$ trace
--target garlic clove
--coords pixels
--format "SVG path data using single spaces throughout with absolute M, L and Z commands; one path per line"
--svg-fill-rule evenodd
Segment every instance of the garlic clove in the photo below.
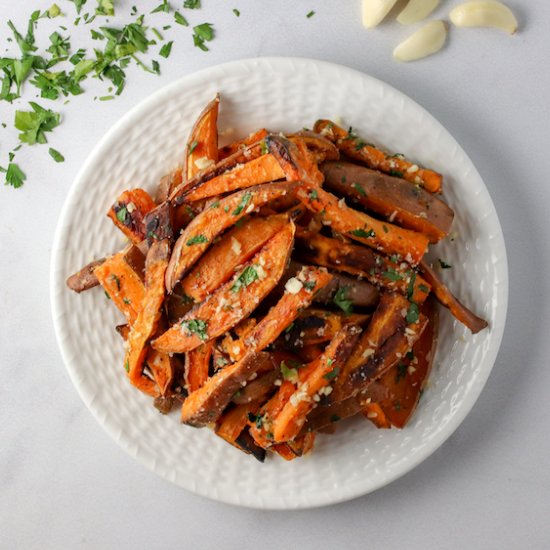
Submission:
M 423 20 L 438 6 L 440 0 L 409 0 L 408 4 L 405 7 L 398 15 L 397 20 L 400 24 L 407 25 L 413 24 Z
M 447 33 L 445 24 L 441 21 L 430 21 L 402 42 L 394 49 L 393 56 L 396 60 L 403 61 L 410 61 L 417 60 L 437 52 L 442 48 L 445 42 Z
M 507 6 L 496 0 L 480 0 L 466 2 L 454 8 L 449 15 L 451 21 L 455 26 L 462 27 L 489 27 L 498 28 L 510 34 L 516 33 L 518 26 L 518 22 L 512 11 Z
M 363 25 L 367 28 L 372 28 L 378 25 L 386 16 L 395 4 L 397 0 L 362 0 L 362 17 Z

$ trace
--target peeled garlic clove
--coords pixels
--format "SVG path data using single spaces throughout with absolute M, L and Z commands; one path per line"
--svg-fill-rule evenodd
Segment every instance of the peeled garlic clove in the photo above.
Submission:
M 371 28 L 377 26 L 386 16 L 395 4 L 397 0 L 362 0 L 362 15 L 363 25 L 367 28 Z
M 442 21 L 431 21 L 425 25 L 402 42 L 394 49 L 393 56 L 396 60 L 403 61 L 411 61 L 423 58 L 436 52 L 441 49 L 445 42 L 447 33 L 445 25 Z
M 474 1 L 466 2 L 454 8 L 449 15 L 453 24 L 460 27 L 491 27 L 498 28 L 510 34 L 515 33 L 518 27 L 518 23 L 512 11 L 507 6 L 496 0 L 486 0 L 482 1 Z
M 404 25 L 408 25 L 416 23 L 426 18 L 439 4 L 439 0 L 410 0 L 406 6 L 399 14 L 397 18 L 398 22 Z

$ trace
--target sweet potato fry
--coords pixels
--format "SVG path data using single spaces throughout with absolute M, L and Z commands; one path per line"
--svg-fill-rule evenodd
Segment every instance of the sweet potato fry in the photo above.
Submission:
M 274 382 L 279 376 L 279 372 L 275 370 L 271 370 L 250 382 L 241 390 L 240 390 L 233 396 L 232 401 L 237 404 L 249 403 L 255 401 L 264 400 L 274 387 Z
M 387 429 L 391 428 L 391 424 L 385 414 L 383 409 L 376 403 L 368 403 L 362 411 L 364 416 L 373 423 L 377 427 L 381 429 Z
M 454 215 L 452 209 L 445 203 L 433 194 L 401 178 L 390 176 L 349 162 L 327 162 L 320 168 L 325 177 L 325 187 L 336 194 L 343 195 L 367 209 L 383 216 L 390 221 L 409 229 L 422 233 L 428 237 L 432 243 L 436 243 L 449 234 Z
M 343 367 L 332 398 L 336 401 L 343 399 L 345 394 L 349 393 L 349 389 L 345 389 L 349 384 L 350 377 L 355 370 L 359 368 L 367 361 L 369 357 L 373 356 L 389 337 L 405 326 L 405 317 L 410 304 L 402 295 L 391 293 L 385 293 L 381 295 L 379 304 L 372 317 L 370 322 L 364 331 L 356 347 Z
M 316 302 L 323 304 L 334 304 L 344 306 L 345 301 L 349 302 L 350 306 L 344 307 L 347 313 L 351 306 L 366 307 L 371 307 L 376 305 L 379 297 L 379 293 L 377 288 L 367 281 L 359 280 L 338 273 L 333 275 L 333 279 L 316 297 Z
M 132 243 L 137 244 L 144 240 L 146 236 L 146 232 L 144 220 L 147 213 L 154 209 L 156 205 L 148 193 L 142 189 L 138 188 L 130 190 L 124 191 L 117 199 L 107 213 L 107 215 L 113 222 L 128 238 Z
M 168 200 L 173 190 L 182 183 L 183 179 L 183 168 L 179 167 L 174 170 L 161 178 L 158 185 L 155 195 L 155 202 L 158 204 L 162 203 Z
M 186 192 L 197 187 L 201 184 L 222 174 L 240 164 L 248 162 L 264 154 L 265 150 L 265 143 L 262 141 L 253 144 L 237 151 L 232 155 L 218 162 L 207 167 L 198 173 L 191 179 L 182 181 L 182 183 L 173 189 L 169 198 L 175 208 L 184 202 L 184 197 Z
M 101 259 L 93 261 L 88 264 L 67 278 L 66 283 L 67 287 L 75 292 L 80 293 L 86 290 L 93 288 L 99 284 L 99 282 L 94 272 L 95 268 L 102 264 L 105 260 L 105 258 L 101 258 Z
M 283 458 L 288 461 L 295 459 L 304 455 L 311 451 L 313 447 L 316 435 L 314 432 L 309 432 L 295 438 L 294 440 L 274 445 L 269 449 L 279 454 Z
M 177 323 L 153 342 L 153 348 L 167 353 L 191 351 L 202 343 L 222 334 L 236 325 L 253 311 L 261 300 L 276 286 L 284 271 L 292 246 L 295 227 L 291 221 L 262 248 L 233 279 L 218 288 L 207 300 L 193 308 Z
M 268 428 L 273 434 L 273 438 L 276 443 L 292 440 L 299 434 L 308 414 L 316 404 L 315 395 L 319 399 L 321 394 L 325 394 L 325 388 L 330 387 L 339 373 L 357 340 L 360 329 L 352 324 L 343 328 L 334 338 L 320 357 L 314 361 L 314 367 L 305 380 L 300 382 L 297 389 L 285 404 L 277 416 L 273 418 Z
M 200 115 L 191 131 L 187 144 L 185 154 L 185 164 L 184 173 L 187 180 L 191 180 L 194 176 L 212 164 L 216 163 L 218 159 L 218 139 L 217 122 L 220 97 L 216 93 L 216 97 L 208 104 Z
M 146 274 L 145 293 L 143 297 L 136 321 L 132 326 L 128 338 L 124 365 L 131 383 L 146 393 L 156 396 L 159 392 L 155 382 L 143 375 L 143 366 L 147 351 L 147 343 L 156 331 L 161 315 L 161 309 L 164 298 L 164 287 L 163 280 L 169 257 L 169 245 L 167 240 L 162 241 L 155 241 L 148 252 L 146 260 Z
M 463 324 L 474 334 L 479 332 L 488 326 L 488 322 L 476 315 L 456 298 L 442 281 L 431 266 L 426 262 L 421 262 L 420 268 L 424 276 L 432 287 L 434 294 L 438 301 L 450 311 L 455 318 Z
M 397 254 L 413 265 L 417 264 L 425 254 L 429 242 L 426 236 L 373 218 L 364 213 L 352 209 L 347 206 L 335 196 L 321 189 L 310 185 L 302 184 L 296 191 L 298 197 L 309 210 L 323 215 L 323 222 L 339 232 L 372 248 L 384 251 L 387 255 Z
M 285 183 L 280 184 L 267 184 L 240 191 L 226 197 L 205 210 L 195 217 L 182 233 L 174 246 L 166 274 L 166 288 L 170 293 L 176 284 L 205 251 L 216 236 L 235 224 L 242 218 L 260 206 L 275 198 L 283 196 L 293 191 L 293 187 Z
M 331 275 L 321 268 L 306 267 L 293 279 L 297 282 L 287 283 L 287 289 L 276 305 L 272 307 L 263 319 L 259 321 L 250 334 L 234 343 L 229 351 L 232 359 L 236 360 L 244 355 L 250 349 L 261 350 L 276 340 L 283 331 L 287 327 L 297 318 L 300 312 L 311 304 L 316 293 L 331 281 Z
M 108 258 L 100 265 L 94 269 L 94 273 L 99 283 L 104 289 L 107 295 L 113 303 L 125 316 L 131 326 L 136 320 L 142 304 L 145 294 L 145 287 L 138 274 L 131 266 L 125 258 L 127 251 L 122 251 Z
M 401 177 L 411 182 L 422 186 L 429 191 L 435 193 L 441 191 L 442 175 L 434 171 L 422 168 L 406 159 L 401 155 L 390 155 L 370 144 L 365 143 L 354 134 L 345 130 L 329 120 L 318 120 L 314 126 L 314 131 L 335 142 L 342 153 L 351 158 L 365 164 L 370 168 L 376 169 L 389 174 Z
M 235 268 L 249 260 L 262 246 L 288 223 L 289 219 L 287 215 L 281 214 L 263 218 L 259 217 L 250 219 L 241 225 L 232 229 L 226 234 L 203 255 L 195 266 L 182 281 L 182 288 L 186 295 L 194 299 L 197 303 L 202 301 L 212 292 L 231 277 L 235 273 Z
M 248 425 L 250 415 L 255 415 L 261 405 L 258 401 L 254 401 L 247 403 L 238 405 L 225 413 L 219 418 L 216 424 L 215 433 L 226 441 L 233 445 L 234 445 L 240 435 Z
M 412 347 L 412 352 L 407 353 L 398 364 L 390 369 L 377 382 L 387 389 L 387 396 L 378 402 L 387 420 L 395 427 L 402 428 L 406 425 L 415 409 L 430 373 L 437 344 L 438 324 L 437 310 L 432 300 L 427 300 L 420 310 L 428 319 L 428 324 L 420 337 Z
M 323 181 L 323 176 L 319 170 L 317 163 L 312 160 L 305 144 L 303 140 L 298 140 L 294 143 L 285 137 L 273 135 L 268 135 L 265 139 L 266 146 L 270 153 L 277 159 L 284 174 L 289 182 L 302 181 L 313 186 L 319 186 Z
M 405 263 L 378 254 L 366 247 L 326 237 L 320 234 L 298 228 L 296 238 L 296 254 L 303 262 L 324 266 L 330 269 L 351 274 L 365 279 L 377 287 L 399 292 L 418 304 L 422 303 L 429 294 L 431 287 L 428 282 Z
M 208 379 L 202 387 L 189 395 L 183 404 L 181 414 L 181 421 L 192 426 L 201 427 L 217 420 L 232 398 L 236 391 L 246 384 L 250 377 L 260 369 L 265 368 L 265 363 L 273 361 L 268 353 L 261 352 L 259 353 L 248 353 L 239 361 L 227 366 Z
M 222 147 L 218 150 L 218 159 L 222 160 L 249 146 L 261 141 L 268 135 L 268 131 L 264 128 L 253 132 L 245 138 L 240 140 L 235 141 L 229 144 Z
M 265 154 L 244 164 L 239 164 L 232 169 L 203 183 L 196 187 L 191 189 L 183 196 L 186 203 L 193 202 L 202 199 L 215 196 L 269 182 L 283 179 L 285 175 L 278 162 L 271 154 Z
M 148 347 L 144 364 L 143 370 L 145 373 L 149 369 L 159 391 L 161 396 L 167 396 L 174 377 L 174 370 L 171 358 L 166 354 L 158 352 L 150 347 Z
M 185 376 L 186 384 L 188 392 L 191 393 L 202 387 L 208 378 L 210 361 L 212 354 L 214 343 L 213 339 L 186 353 Z
M 409 323 L 404 329 L 400 328 L 391 336 L 386 341 L 381 347 L 360 366 L 354 370 L 350 375 L 342 388 L 341 394 L 344 399 L 360 392 L 367 388 L 374 381 L 381 377 L 390 369 L 399 363 L 402 358 L 409 352 L 424 330 L 428 321 L 424 315 L 420 314 L 417 322 Z
M 144 220 L 145 232 L 148 246 L 150 246 L 154 240 L 161 240 L 168 239 L 169 242 L 172 242 L 174 237 L 173 224 L 173 210 L 169 201 L 165 201 L 147 213 Z

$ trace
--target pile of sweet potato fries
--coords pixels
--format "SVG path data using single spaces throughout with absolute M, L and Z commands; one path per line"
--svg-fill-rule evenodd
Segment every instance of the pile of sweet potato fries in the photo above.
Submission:
M 130 241 L 126 249 L 86 266 L 67 280 L 68 287 L 78 292 L 100 285 L 127 321 L 117 328 L 125 345 L 124 369 L 131 384 L 154 398 L 154 404 L 164 414 L 180 403 L 182 423 L 199 427 L 208 426 L 229 443 L 263 461 L 268 449 L 289 460 L 310 451 L 317 432 L 332 432 L 337 421 L 360 413 L 380 428 L 403 427 L 411 417 L 429 374 L 438 334 L 436 299 L 475 334 L 488 324 L 462 305 L 423 259 L 429 245 L 449 235 L 454 213 L 441 199 L 442 175 L 406 160 L 402 155 L 390 155 L 327 120 L 316 121 L 313 130 L 284 135 L 261 130 L 219 149 L 217 127 L 219 95 L 200 114 L 187 143 L 183 165 L 162 179 L 153 197 L 141 188 L 123 191 L 107 214 Z

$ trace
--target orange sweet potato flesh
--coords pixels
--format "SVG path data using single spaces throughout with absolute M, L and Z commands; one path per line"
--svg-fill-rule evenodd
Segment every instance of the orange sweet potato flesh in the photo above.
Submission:
M 286 291 L 276 304 L 272 307 L 263 319 L 259 321 L 251 332 L 233 344 L 229 352 L 233 360 L 240 358 L 250 349 L 261 350 L 276 340 L 283 331 L 297 318 L 301 311 L 311 304 L 317 292 L 329 283 L 332 277 L 327 271 L 321 268 L 305 267 L 297 276 L 298 280 L 302 282 L 302 287 L 295 293 Z
M 139 276 L 129 263 L 125 260 L 126 251 L 122 251 L 108 258 L 100 265 L 94 269 L 94 274 L 97 279 L 113 303 L 125 316 L 129 324 L 133 324 L 136 320 L 144 298 L 145 292 L 145 287 Z
M 297 249 L 295 254 L 303 261 L 326 267 L 333 270 L 347 273 L 363 278 L 377 287 L 399 292 L 418 304 L 422 303 L 429 294 L 431 287 L 428 282 L 405 263 L 393 260 L 375 252 L 365 246 L 341 241 L 299 228 L 297 232 L 296 245 Z
M 387 397 L 377 403 L 382 410 L 386 419 L 394 426 L 398 428 L 403 428 L 411 418 L 430 373 L 437 344 L 438 326 L 438 319 L 437 310 L 433 301 L 429 299 L 421 308 L 422 313 L 428 317 L 428 324 L 420 337 L 412 347 L 412 357 L 408 354 L 394 367 L 379 379 L 378 383 L 385 387 L 387 391 Z
M 168 354 L 158 352 L 150 347 L 148 347 L 145 360 L 145 366 L 149 368 L 161 395 L 165 396 L 169 394 L 170 386 L 174 377 L 174 369 L 171 359 Z
M 295 459 L 304 455 L 311 451 L 313 447 L 316 435 L 314 432 L 309 432 L 295 438 L 294 440 L 274 445 L 269 449 L 279 454 L 283 458 L 288 461 Z
M 350 208 L 344 204 L 335 196 L 321 189 L 311 185 L 301 184 L 296 191 L 298 197 L 309 210 L 322 215 L 323 223 L 329 224 L 331 228 L 345 235 L 374 249 L 383 251 L 389 255 L 397 254 L 410 264 L 415 265 L 421 260 L 427 249 L 429 241 L 426 236 L 373 218 L 364 213 Z
M 238 405 L 224 414 L 218 421 L 215 429 L 215 433 L 226 441 L 234 445 L 240 435 L 246 427 L 247 427 L 250 415 L 254 415 L 259 409 L 261 405 L 258 401 Z
M 119 196 L 107 213 L 107 215 L 113 222 L 128 238 L 132 243 L 138 244 L 146 238 L 146 232 L 144 220 L 146 215 L 157 206 L 148 193 L 142 189 L 137 188 L 125 191 Z
M 420 266 L 422 273 L 432 287 L 434 294 L 438 301 L 450 311 L 454 317 L 468 328 L 474 335 L 488 326 L 488 322 L 477 316 L 454 296 L 448 288 L 441 280 L 432 267 L 426 262 L 422 262 Z
M 250 314 L 272 289 L 276 286 L 284 271 L 292 248 L 295 228 L 293 222 L 288 222 L 280 232 L 270 239 L 260 251 L 229 281 L 220 287 L 205 301 L 193 308 L 177 323 L 153 342 L 153 348 L 166 353 L 180 353 L 192 350 L 202 343 L 222 334 L 236 325 Z
M 261 141 L 240 149 L 230 156 L 223 159 L 199 172 L 191 179 L 182 181 L 179 185 L 172 189 L 169 199 L 174 207 L 176 207 L 183 203 L 185 195 L 189 190 L 197 187 L 203 183 L 220 175 L 240 164 L 248 162 L 262 155 L 265 150 L 265 144 Z
M 379 428 L 382 429 L 387 429 L 391 428 L 391 424 L 380 405 L 376 403 L 369 403 L 364 407 L 363 412 L 364 416 Z
M 325 161 L 338 160 L 340 156 L 338 148 L 330 141 L 321 135 L 311 131 L 304 130 L 295 133 L 287 135 L 287 138 L 294 143 L 303 142 L 306 146 L 310 155 L 318 164 Z
M 358 338 L 359 328 L 349 324 L 337 334 L 320 357 L 314 361 L 314 366 L 304 381 L 300 381 L 297 389 L 271 423 L 270 429 L 273 434 L 274 441 L 278 443 L 291 440 L 298 436 L 306 420 L 307 415 L 315 406 L 314 396 L 319 394 L 320 390 L 332 384 L 350 353 Z
M 240 164 L 236 166 L 231 170 L 213 178 L 190 190 L 183 196 L 186 203 L 193 202 L 202 199 L 227 193 L 233 191 L 250 187 L 264 183 L 283 179 L 285 175 L 278 162 L 271 154 L 265 154 L 244 164 Z
M 147 344 L 150 338 L 154 335 L 161 317 L 161 309 L 164 298 L 164 287 L 163 280 L 169 257 L 169 245 L 167 240 L 154 242 L 148 252 L 146 260 L 146 275 L 145 292 L 137 318 L 131 328 L 128 338 L 124 365 L 131 383 L 146 393 L 154 396 L 158 395 L 159 391 L 154 382 L 143 375 L 143 367 L 148 348 Z
M 210 360 L 213 352 L 214 340 L 211 340 L 186 353 L 185 377 L 187 389 L 189 393 L 193 392 L 202 387 L 208 378 Z
M 197 164 L 197 160 L 202 159 L 209 161 L 213 164 L 217 162 L 218 158 L 218 139 L 217 122 L 220 98 L 218 93 L 215 98 L 208 104 L 198 118 L 189 136 L 185 153 L 185 166 L 184 171 L 187 180 L 190 180 L 204 168 Z
M 433 244 L 448 236 L 454 217 L 454 213 L 448 205 L 431 193 L 401 178 L 390 176 L 383 173 L 350 163 L 341 161 L 325 163 L 320 167 L 325 177 L 325 187 L 330 190 L 340 195 L 344 195 L 365 208 L 372 211 L 401 226 L 425 234 Z
M 338 147 L 343 154 L 366 165 L 370 168 L 382 171 L 391 175 L 397 175 L 411 182 L 422 186 L 429 191 L 435 193 L 441 191 L 442 175 L 432 170 L 421 168 L 399 155 L 389 155 L 370 144 L 364 142 L 329 120 L 318 120 L 314 126 L 314 131 L 335 142 Z
M 241 225 L 232 229 L 226 234 L 203 255 L 195 266 L 181 282 L 183 291 L 197 302 L 201 302 L 212 292 L 231 277 L 235 273 L 235 268 L 249 260 L 262 246 L 288 223 L 289 219 L 287 215 L 281 214 L 264 218 L 258 217 L 250 219 Z
M 265 368 L 265 364 L 272 361 L 269 353 L 261 352 L 259 353 L 249 353 L 239 361 L 227 366 L 208 379 L 200 389 L 190 394 L 183 403 L 181 413 L 181 421 L 187 424 L 198 427 L 205 426 L 218 419 L 231 400 L 233 395 L 259 370 Z
M 241 150 L 262 140 L 268 135 L 268 131 L 264 128 L 263 128 L 251 133 L 246 138 L 239 140 L 235 141 L 229 144 L 222 147 L 218 150 L 218 159 L 222 160 L 236 153 Z
M 183 277 L 209 246 L 215 238 L 225 230 L 232 226 L 249 213 L 273 199 L 283 196 L 293 191 L 293 187 L 285 183 L 279 184 L 265 184 L 240 191 L 232 194 L 215 203 L 215 207 L 206 208 L 189 223 L 177 240 L 174 246 L 166 274 L 166 286 L 168 293 L 172 291 L 178 281 Z

